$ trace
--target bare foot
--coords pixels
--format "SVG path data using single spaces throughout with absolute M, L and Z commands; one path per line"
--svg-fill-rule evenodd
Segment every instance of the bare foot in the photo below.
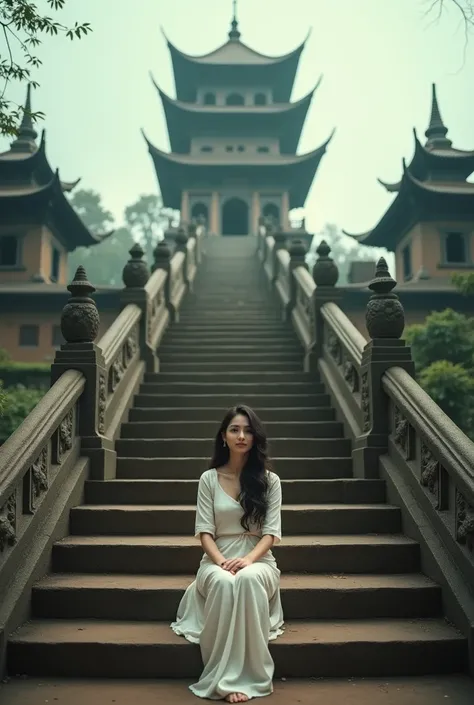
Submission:
M 250 699 L 245 694 L 241 693 L 233 693 L 226 696 L 225 700 L 230 703 L 233 703 L 246 702 Z

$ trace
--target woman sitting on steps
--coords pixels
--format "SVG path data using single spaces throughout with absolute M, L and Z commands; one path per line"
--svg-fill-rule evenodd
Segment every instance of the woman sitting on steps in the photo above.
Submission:
M 267 455 L 267 439 L 260 420 L 250 408 L 240 405 L 228 411 L 217 434 L 211 468 L 203 473 L 199 481 L 195 533 L 200 538 L 204 553 L 195 580 L 187 589 L 179 605 L 176 621 L 170 627 L 191 642 L 200 644 L 204 669 L 198 682 L 189 688 L 199 697 L 236 703 L 271 694 L 274 665 L 267 643 L 281 634 L 284 620 L 280 597 L 280 573 L 271 550 L 272 545 L 281 540 L 281 486 L 279 477 L 271 471 Z

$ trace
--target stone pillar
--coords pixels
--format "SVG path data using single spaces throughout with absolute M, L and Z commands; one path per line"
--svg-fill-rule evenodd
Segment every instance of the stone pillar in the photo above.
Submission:
M 336 286 L 338 280 L 339 274 L 337 266 L 330 256 L 330 248 L 326 241 L 322 240 L 317 249 L 318 258 L 315 263 L 312 274 L 316 287 L 313 293 L 314 331 L 313 329 L 314 340 L 313 344 L 306 354 L 304 366 L 305 371 L 317 371 L 318 367 L 318 361 L 322 356 L 323 352 L 324 334 L 324 322 L 321 313 L 322 306 L 328 302 L 332 302 L 339 303 L 342 298 L 342 292 Z
M 124 267 L 122 276 L 125 288 L 121 293 L 121 309 L 125 308 L 129 304 L 136 304 L 141 310 L 142 314 L 139 327 L 139 342 L 141 359 L 145 362 L 146 372 L 153 373 L 158 371 L 158 358 L 150 343 L 149 336 L 149 304 L 147 292 L 145 286 L 150 276 L 150 272 L 146 263 L 143 259 L 144 252 L 139 243 L 135 243 L 130 251 L 131 258 Z
M 278 251 L 286 248 L 287 234 L 279 228 L 272 233 L 275 242 L 272 255 L 273 259 L 272 264 L 272 277 L 271 284 L 273 285 L 278 277 L 278 262 L 279 264 L 278 255 Z
M 297 239 L 293 239 L 289 248 L 290 259 L 289 276 L 290 299 L 287 305 L 285 315 L 285 320 L 291 317 L 291 313 L 296 304 L 297 286 L 293 274 L 294 269 L 298 267 L 303 267 L 308 271 L 308 266 L 305 261 L 306 253 L 306 247 L 304 241 Z
M 260 195 L 258 191 L 254 191 L 252 194 L 251 219 L 251 227 L 253 235 L 258 235 L 259 222 L 260 218 Z
M 61 332 L 66 342 L 56 353 L 51 369 L 51 385 L 65 372 L 71 369 L 79 370 L 84 376 L 86 381 L 85 388 L 79 403 L 79 420 L 78 433 L 81 438 L 81 453 L 90 459 L 91 471 L 91 479 L 102 480 L 115 478 L 116 462 L 116 455 L 113 442 L 105 436 L 105 417 L 108 379 L 102 350 L 94 342 L 98 333 L 100 320 L 95 301 L 89 296 L 96 290 L 88 281 L 85 269 L 81 266 L 77 269 L 73 282 L 66 288 L 71 292 L 71 297 L 61 313 Z
M 174 322 L 176 319 L 176 311 L 171 299 L 171 285 L 170 268 L 171 252 L 168 244 L 165 240 L 161 240 L 156 246 L 153 253 L 154 259 L 154 263 L 152 268 L 153 272 L 159 269 L 165 270 L 168 274 L 165 284 L 164 290 L 165 296 L 165 302 L 169 312 L 171 321 Z
M 390 275 L 386 261 L 382 256 L 377 263 L 375 276 L 368 286 L 373 293 L 369 300 L 366 311 L 366 325 L 371 339 L 367 344 L 363 352 L 360 374 L 361 386 L 361 401 L 363 432 L 354 442 L 353 459 L 354 475 L 358 477 L 373 478 L 378 477 L 379 456 L 387 452 L 389 431 L 388 401 L 382 386 L 382 375 L 390 368 L 395 366 L 404 368 L 409 374 L 414 375 L 414 366 L 410 349 L 401 338 L 405 323 L 403 307 L 396 294 L 391 292 L 397 283 Z
M 183 252 L 185 256 L 183 264 L 183 276 L 185 284 L 189 288 L 190 283 L 188 279 L 188 252 L 187 245 L 189 237 L 186 228 L 180 227 L 176 236 L 176 252 Z
M 289 231 L 290 227 L 289 212 L 290 208 L 289 201 L 289 195 L 288 191 L 284 191 L 281 198 L 281 217 L 280 217 L 283 230 Z
M 219 208 L 220 204 L 219 194 L 217 191 L 213 191 L 211 195 L 211 201 L 209 225 L 210 235 L 220 235 L 221 233 Z
M 183 189 L 181 199 L 181 223 L 190 221 L 189 202 L 189 192 Z

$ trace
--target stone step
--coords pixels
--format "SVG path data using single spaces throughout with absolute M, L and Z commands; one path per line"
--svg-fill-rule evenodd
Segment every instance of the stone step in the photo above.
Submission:
M 439 618 L 411 619 L 387 619 L 288 621 L 283 635 L 270 643 L 270 651 L 275 663 L 275 677 L 306 677 L 408 675 L 435 673 L 459 672 L 467 669 L 467 641 L 459 632 Z M 150 678 L 198 678 L 202 668 L 199 645 L 190 643 L 173 633 L 167 622 L 80 620 L 33 620 L 22 626 L 11 637 L 8 658 L 9 672 L 34 676 Z
M 194 383 L 211 383 L 215 384 L 230 383 L 276 383 L 280 384 L 285 383 L 303 383 L 307 385 L 320 383 L 319 375 L 305 372 L 253 371 L 246 371 L 240 372 L 232 371 L 220 372 L 212 371 L 194 372 L 184 371 L 166 372 L 161 371 L 157 373 L 146 373 L 144 377 L 144 383 L 178 382 L 183 383 L 190 381 Z
M 415 573 L 396 575 L 324 575 L 290 574 L 281 576 L 281 596 L 285 619 L 357 619 L 394 617 L 401 618 L 438 616 L 441 612 L 442 595 L 440 587 L 424 575 Z M 156 621 L 171 621 L 175 619 L 179 602 L 185 590 L 194 581 L 194 576 L 176 575 L 158 576 L 152 575 L 54 574 L 45 577 L 34 586 L 32 597 L 32 615 L 38 619 L 90 619 Z
M 205 331 L 195 328 L 193 329 L 183 328 L 178 324 L 169 329 L 163 338 L 163 342 L 170 340 L 179 342 L 186 341 L 197 341 L 222 342 L 222 337 L 221 330 L 211 331 Z M 262 341 L 275 344 L 281 341 L 295 341 L 295 336 L 294 332 L 286 328 L 283 329 L 273 330 L 262 329 L 252 334 L 258 336 L 258 340 Z M 225 340 L 229 342 L 247 340 L 249 332 L 243 325 L 242 330 L 226 332 Z
M 195 348 L 221 346 L 224 344 L 228 346 L 241 346 L 244 341 L 249 344 L 257 344 L 262 348 L 279 349 L 281 345 L 287 347 L 291 345 L 301 347 L 299 341 L 293 336 L 283 334 L 279 336 L 267 337 L 262 337 L 257 340 L 249 340 L 247 336 L 243 333 L 231 334 L 226 334 L 224 342 L 222 336 L 195 334 L 178 333 L 178 331 L 172 331 L 164 337 L 159 349 L 171 345 L 175 347 L 182 346 L 186 347 L 191 345 Z
M 164 342 L 159 348 L 160 358 L 165 354 L 183 353 L 183 349 L 188 354 L 197 354 L 201 355 L 210 354 L 222 354 L 226 356 L 237 351 L 239 355 L 256 354 L 260 355 L 265 354 L 267 350 L 272 353 L 287 354 L 302 354 L 302 347 L 298 341 L 291 341 L 270 346 L 265 342 L 242 339 L 238 342 L 230 343 L 226 340 L 214 345 L 208 343 L 200 345 L 191 340 L 185 344 L 181 342 L 176 343 L 172 341 Z
M 87 481 L 85 488 L 85 503 L 90 504 L 129 504 L 133 505 L 148 504 L 196 504 L 198 479 L 168 479 L 117 479 L 106 481 Z M 348 479 L 313 479 L 281 480 L 283 502 L 290 504 L 309 503 L 316 504 L 333 503 L 338 504 L 381 503 L 385 502 L 385 484 L 383 480 L 376 479 L 372 480 L 352 478 Z
M 198 541 L 192 536 L 70 536 L 54 544 L 52 554 L 53 572 L 96 573 L 196 574 L 202 555 L 202 549 Z M 390 534 L 367 535 L 335 535 L 285 536 L 284 541 L 272 549 L 281 572 L 376 574 L 419 572 L 420 549 L 418 543 L 402 535 Z
M 212 452 L 213 445 L 212 441 L 200 438 L 171 438 L 149 439 L 139 438 L 141 439 L 117 439 L 116 444 L 117 455 L 137 458 L 144 457 L 194 456 L 202 457 Z M 333 455 L 344 455 L 349 456 L 351 452 L 351 443 L 349 439 L 337 438 L 273 438 L 270 442 L 270 451 L 271 455 L 281 456 L 285 453 L 292 457 L 327 457 Z
M 203 352 L 159 352 L 159 358 L 164 362 L 195 362 L 199 361 L 204 362 L 225 362 L 232 367 L 234 362 L 263 362 L 267 360 L 277 362 L 302 362 L 302 352 L 298 351 L 280 352 L 271 350 L 258 352 L 240 352 L 237 347 L 233 351 L 225 352 L 213 351 Z
M 228 335 L 240 335 L 246 339 L 259 339 L 264 336 L 271 337 L 275 336 L 292 334 L 294 337 L 294 332 L 287 323 L 270 322 L 264 323 L 243 322 L 241 323 L 231 321 L 227 323 L 223 322 L 219 324 L 210 322 L 197 323 L 194 321 L 187 323 L 179 322 L 170 330 L 170 334 L 175 331 L 191 335 L 197 333 L 210 336 L 215 335 L 224 338 Z
M 325 394 L 325 388 L 323 384 L 319 383 L 295 382 L 248 382 L 231 382 L 221 381 L 207 382 L 183 380 L 185 381 L 162 381 L 153 383 L 149 382 L 140 385 L 139 394 L 165 394 L 198 395 L 202 394 L 208 396 L 213 394 L 217 386 L 221 395 L 245 396 L 249 395 L 262 395 L 276 393 L 281 394 Z
M 209 421 L 222 420 L 223 411 L 222 407 L 168 408 L 144 408 L 136 407 L 129 410 L 129 421 L 133 422 L 166 421 Z M 284 421 L 290 418 L 295 422 L 330 421 L 335 420 L 335 409 L 328 407 L 300 408 L 287 409 L 283 408 L 275 408 L 253 409 L 265 424 L 274 421 Z
M 70 512 L 70 534 L 75 535 L 123 535 L 127 536 L 144 535 L 180 535 L 193 536 L 196 512 L 196 507 L 192 505 L 127 505 L 106 504 L 104 505 L 83 505 L 72 508 Z M 319 505 L 301 504 L 290 505 L 285 503 L 282 508 L 282 527 L 283 535 L 290 534 L 295 536 L 312 534 L 325 535 L 346 535 L 366 533 L 396 533 L 401 531 L 401 516 L 399 507 L 382 504 L 371 505 L 323 504 Z
M 303 371 L 303 360 L 292 362 L 277 362 L 272 361 L 266 362 L 262 361 L 258 362 L 246 362 L 241 360 L 229 362 L 198 362 L 194 360 L 185 362 L 174 362 L 162 361 L 160 358 L 160 369 L 164 372 L 177 372 L 181 371 L 185 372 L 200 371 L 233 372 L 238 372 L 277 371 L 285 372 L 298 371 Z
M 120 437 L 124 439 L 136 439 L 183 438 L 184 431 L 190 438 L 213 440 L 219 428 L 221 420 L 217 417 L 212 421 L 170 421 L 128 422 L 122 424 Z M 288 436 L 295 438 L 343 438 L 344 434 L 343 423 L 336 421 L 317 421 L 315 422 L 266 422 L 265 426 L 269 439 Z
M 330 398 L 328 394 L 251 394 L 247 393 L 231 395 L 227 394 L 178 394 L 136 394 L 135 399 L 135 406 L 160 408 L 165 407 L 183 408 L 189 407 L 210 407 L 219 408 L 223 411 L 237 403 L 246 404 L 253 408 L 270 406 L 278 408 L 282 406 L 289 409 L 303 407 L 322 407 L 330 405 Z
M 209 469 L 209 456 L 193 457 L 177 457 L 162 456 L 146 458 L 141 457 L 119 456 L 117 460 L 117 479 L 198 479 L 204 470 Z M 273 457 L 272 462 L 276 472 L 283 479 L 352 479 L 352 460 L 349 454 L 345 457 L 338 456 L 333 457 L 309 458 Z

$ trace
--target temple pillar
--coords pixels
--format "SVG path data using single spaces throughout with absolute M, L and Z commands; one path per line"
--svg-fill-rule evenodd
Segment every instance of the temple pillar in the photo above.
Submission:
M 181 200 L 181 223 L 187 223 L 190 221 L 189 204 L 189 193 L 187 190 L 183 190 Z
M 220 229 L 219 206 L 219 194 L 217 191 L 213 191 L 211 196 L 210 220 L 209 225 L 210 233 L 216 235 L 220 235 Z
M 260 213 L 260 195 L 258 191 L 254 191 L 252 194 L 251 217 L 251 234 L 255 236 L 258 232 L 258 228 Z
M 281 225 L 284 231 L 288 231 L 290 228 L 289 209 L 290 211 L 289 200 L 289 196 L 288 191 L 284 191 L 282 195 L 281 202 Z

